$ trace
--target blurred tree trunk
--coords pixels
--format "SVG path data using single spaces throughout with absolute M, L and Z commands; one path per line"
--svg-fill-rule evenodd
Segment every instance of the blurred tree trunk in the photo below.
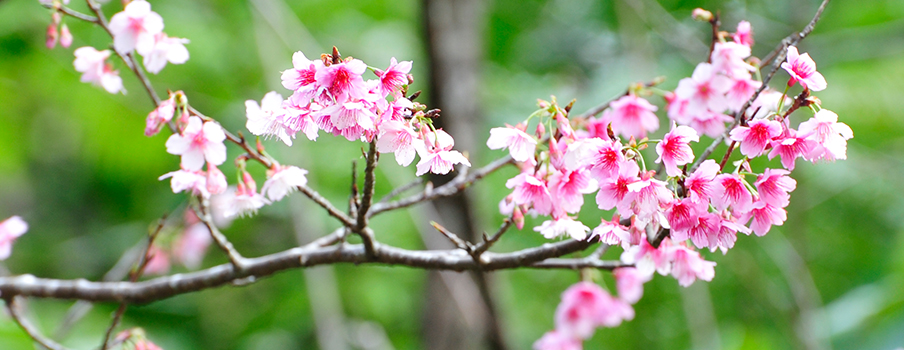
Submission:
M 474 154 L 479 138 L 479 89 L 483 31 L 486 20 L 484 0 L 425 0 L 423 5 L 426 40 L 430 64 L 429 107 L 442 109 L 441 118 L 435 121 L 456 139 L 455 149 Z M 490 287 L 489 276 L 483 273 L 460 273 L 448 272 L 429 272 L 423 334 L 426 348 L 451 350 L 466 349 L 506 349 Z M 437 221 L 452 231 L 473 242 L 480 238 L 466 192 L 462 195 L 433 201 Z M 424 241 L 429 249 L 449 249 L 453 246 L 436 232 L 424 232 Z M 434 176 L 430 179 L 437 185 L 450 181 L 455 174 L 444 176 Z

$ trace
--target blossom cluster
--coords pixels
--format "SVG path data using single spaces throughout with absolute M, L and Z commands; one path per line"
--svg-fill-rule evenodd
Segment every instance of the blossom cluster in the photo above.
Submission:
M 845 159 L 846 141 L 853 136 L 851 129 L 808 93 L 825 89 L 826 83 L 808 54 L 799 55 L 795 46 L 787 47 L 787 60 L 782 66 L 791 76 L 783 94 L 765 87 L 746 110 L 742 111 L 763 84 L 753 76 L 756 69 L 750 56 L 753 41 L 750 23 L 740 22 L 735 33 L 715 41 L 709 61 L 698 65 L 691 76 L 680 80 L 675 91 L 654 90 L 638 84 L 608 106 L 600 118 L 569 119 L 568 108 L 561 108 L 556 101 L 539 101 L 539 110 L 515 126 L 491 129 L 487 145 L 491 149 L 507 149 L 521 171 L 505 183 L 512 191 L 499 205 L 501 213 L 512 216 L 520 227 L 525 214 L 551 217 L 533 229 L 549 239 L 565 236 L 578 240 L 590 239 L 623 247 L 622 262 L 636 266 L 632 281 L 647 281 L 656 273 L 673 276 L 685 288 L 698 279 L 709 281 L 713 278 L 715 262 L 705 261 L 695 248 L 725 253 L 735 245 L 738 233 L 764 235 L 775 225 L 782 225 L 796 181 L 789 176 L 798 157 L 809 161 Z M 567 290 L 559 310 L 585 305 L 572 312 L 582 330 L 606 324 L 590 320 L 627 314 L 617 309 L 597 307 L 607 296 L 584 283 L 571 287 L 592 294 L 594 298 L 575 299 Z M 537 349 L 580 349 L 580 340 L 590 336 L 585 332 L 571 332 L 557 311 L 556 329 L 534 344 Z M 725 135 L 731 143 L 721 165 L 712 159 L 697 159 L 691 146 L 703 135 L 715 138 Z M 615 211 L 611 222 L 604 219 L 593 230 L 576 219 L 584 203 L 584 194 L 594 194 L 598 209 Z M 671 128 L 657 141 L 646 137 L 659 128 L 658 108 L 643 97 L 658 92 L 664 95 Z M 749 161 L 761 155 L 781 158 L 782 169 L 767 168 L 755 173 Z M 795 129 L 791 128 L 790 113 L 807 106 L 814 115 Z M 648 169 L 643 150 L 654 144 L 660 171 Z M 788 89 L 799 81 L 804 91 L 793 100 L 786 96 Z M 736 145 L 743 157 L 723 170 Z M 578 316 L 597 310 L 608 310 L 608 315 Z M 531 120 L 539 119 L 534 133 L 527 133 Z M 661 228 L 666 237 L 647 236 Z M 732 114 L 741 116 L 737 125 Z
M 108 29 L 113 38 L 113 46 L 117 54 L 124 58 L 135 52 L 143 57 L 142 63 L 148 72 L 159 73 L 168 63 L 181 64 L 188 60 L 189 54 L 184 44 L 188 43 L 188 39 L 169 37 L 163 31 L 164 25 L 162 17 L 152 10 L 149 2 L 142 0 L 135 0 L 128 3 L 121 12 L 115 14 L 109 19 Z M 88 45 L 74 50 L 75 59 L 74 64 L 76 71 L 83 73 L 80 80 L 101 86 L 110 93 L 125 92 L 119 73 L 107 60 L 113 52 L 109 50 L 98 50 Z M 64 23 L 58 35 L 56 28 L 61 18 L 59 1 L 53 0 L 53 22 L 48 29 L 47 46 L 52 48 L 55 44 L 58 36 L 63 47 L 69 47 L 74 39 Z

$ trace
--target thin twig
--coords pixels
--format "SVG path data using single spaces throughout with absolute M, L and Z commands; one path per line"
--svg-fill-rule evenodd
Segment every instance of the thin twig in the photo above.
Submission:
M 247 264 L 246 259 L 237 251 L 229 240 L 219 230 L 213 221 L 207 199 L 199 198 L 199 204 L 195 209 L 195 213 L 201 221 L 208 229 L 216 245 L 227 254 L 228 258 L 235 269 L 239 271 L 245 270 Z
M 453 233 L 435 221 L 431 221 L 430 224 L 458 248 L 465 251 L 470 253 L 472 250 L 472 246 L 466 241 L 462 239 L 457 235 Z
M 88 15 L 74 10 L 64 5 L 60 4 L 56 6 L 52 3 L 42 3 L 42 6 L 48 9 L 55 9 L 61 13 L 80 20 L 92 23 L 98 24 L 98 18 L 93 16 Z
M 478 258 L 491 247 L 494 243 L 498 241 L 501 237 L 513 224 L 513 220 L 510 218 L 506 218 L 503 223 L 494 235 L 490 237 L 487 236 L 485 232 L 483 235 L 483 241 L 477 244 L 472 251 L 472 255 L 476 258 Z
M 380 199 L 377 203 L 385 203 L 399 195 L 424 182 L 424 178 L 418 178 L 406 184 L 398 187 L 394 189 Z
M 67 348 L 41 334 L 39 330 L 33 325 L 20 313 L 19 306 L 19 301 L 21 298 L 17 296 L 4 296 L 5 304 L 10 315 L 17 324 L 36 342 L 47 349 L 54 350 L 68 350 Z
M 316 191 L 306 186 L 299 186 L 298 190 L 304 194 L 327 211 L 330 215 L 337 219 L 346 227 L 353 227 L 357 224 L 351 218 L 333 205 L 325 198 Z

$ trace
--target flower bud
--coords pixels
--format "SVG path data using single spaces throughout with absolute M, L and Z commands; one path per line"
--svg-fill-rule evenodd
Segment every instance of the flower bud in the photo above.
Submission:
M 225 175 L 218 169 L 215 165 L 208 163 L 207 178 L 207 188 L 208 192 L 212 195 L 223 193 L 226 189 L 228 185 Z
M 61 28 L 60 41 L 61 46 L 65 48 L 69 48 L 71 46 L 73 39 L 73 37 L 66 24 L 63 24 Z
M 542 139 L 545 133 L 545 127 L 543 123 L 541 122 L 542 123 L 538 123 L 536 130 L 536 135 L 538 139 Z
M 512 219 L 516 226 L 519 230 L 523 229 L 525 221 L 524 218 L 523 214 L 520 208 L 520 206 L 515 206 L 513 210 L 513 215 Z
M 52 23 L 47 27 L 47 33 L 46 45 L 48 49 L 53 49 L 56 45 L 58 38 L 58 33 L 56 24 Z
M 695 20 L 701 21 L 708 22 L 713 20 L 713 14 L 709 11 L 705 10 L 701 8 L 697 8 L 692 11 L 692 18 Z

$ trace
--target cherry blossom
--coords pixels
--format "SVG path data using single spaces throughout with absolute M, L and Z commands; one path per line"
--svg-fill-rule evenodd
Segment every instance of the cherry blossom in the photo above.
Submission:
M 16 239 L 28 231 L 28 225 L 20 216 L 13 216 L 1 222 L 0 223 L 0 261 L 7 259 L 11 254 L 13 244 Z
M 175 113 L 175 95 L 171 95 L 168 99 L 161 101 L 159 105 L 153 111 L 148 114 L 146 121 L 145 135 L 149 137 L 158 134 L 163 125 L 171 121 Z
M 610 245 L 615 245 L 624 244 L 630 241 L 630 234 L 624 226 L 620 225 L 618 215 L 615 215 L 611 221 L 607 221 L 601 218 L 601 224 L 592 230 L 592 236 L 599 238 L 600 242 Z
M 150 257 L 143 270 L 143 273 L 149 275 L 162 275 L 170 271 L 171 265 L 169 259 L 169 255 L 166 251 L 155 245 L 149 249 L 148 256 Z
M 580 171 L 563 170 L 565 171 L 556 171 L 549 177 L 548 186 L 552 200 L 553 199 L 554 215 L 564 215 L 565 212 L 570 213 L 576 213 L 580 210 L 584 203 L 583 194 L 591 193 L 597 190 L 596 182 L 592 180 L 586 170 Z
M 272 169 L 268 170 L 268 179 L 261 188 L 261 193 L 264 193 L 271 201 L 275 202 L 280 200 L 290 193 L 294 191 L 299 187 L 307 185 L 307 180 L 306 175 L 309 171 L 293 166 L 287 166 L 277 165 Z
M 714 185 L 713 182 L 720 169 L 719 165 L 712 158 L 702 162 L 698 168 L 685 179 L 684 184 L 687 191 L 688 198 L 697 203 L 706 203 L 713 194 Z
M 576 240 L 584 240 L 589 232 L 591 231 L 589 227 L 586 226 L 582 223 L 566 216 L 558 219 L 544 221 L 541 225 L 534 228 L 534 231 L 540 232 L 545 238 L 550 239 L 556 238 L 562 236 L 568 236 Z
M 206 198 L 210 196 L 210 192 L 208 191 L 207 180 L 205 173 L 199 170 L 189 170 L 182 169 L 165 174 L 159 177 L 158 180 L 163 180 L 171 177 L 171 187 L 174 193 L 184 192 L 188 192 L 193 195 L 201 195 Z
M 292 146 L 292 140 L 289 135 L 283 122 L 286 115 L 286 111 L 283 107 L 283 99 L 281 95 L 275 91 L 271 91 L 264 96 L 259 106 L 255 100 L 248 100 L 245 102 L 247 119 L 246 128 L 254 135 L 267 137 L 272 136 L 278 137 L 281 140 L 288 146 Z
M 737 26 L 736 32 L 732 36 L 732 40 L 737 43 L 748 46 L 749 47 L 753 46 L 754 42 L 752 30 L 750 22 L 746 21 L 740 21 Z
M 627 185 L 627 189 L 634 194 L 633 198 L 635 203 L 634 212 L 640 220 L 646 221 L 659 211 L 661 206 L 671 202 L 674 196 L 672 192 L 668 190 L 666 182 L 653 178 L 655 171 L 649 171 L 641 174 L 640 180 Z
M 155 35 L 162 32 L 164 25 L 162 17 L 151 10 L 151 6 L 149 2 L 141 0 L 133 1 L 126 5 L 123 11 L 116 14 L 111 17 L 109 23 L 109 28 L 114 40 L 114 47 L 116 51 L 125 54 L 137 49 L 142 55 L 153 50 Z
M 735 213 L 741 213 L 749 210 L 752 203 L 752 196 L 740 175 L 736 174 L 722 174 L 715 177 L 714 182 L 713 191 L 711 199 L 715 208 L 721 211 L 731 206 Z
M 256 184 L 251 176 L 247 172 L 243 172 L 242 179 L 244 181 L 238 183 L 236 191 L 224 211 L 224 216 L 229 217 L 252 215 L 256 214 L 259 209 L 271 203 L 260 194 L 256 192 Z
M 68 27 L 65 23 L 63 23 L 60 30 L 60 43 L 63 48 L 68 48 L 72 45 L 73 37 Z
M 153 46 L 139 47 L 138 51 L 143 57 L 143 63 L 148 72 L 157 74 L 166 66 L 167 62 L 174 64 L 184 64 L 189 58 L 189 51 L 183 46 L 189 42 L 188 39 L 169 37 L 163 32 L 153 35 Z
M 748 123 L 748 126 L 738 126 L 730 132 L 730 139 L 734 141 L 740 142 L 740 150 L 742 154 L 748 157 L 753 158 L 762 154 L 773 139 L 782 135 L 782 126 L 779 122 L 772 120 L 753 120 Z
M 663 240 L 658 248 L 654 247 L 647 241 L 645 236 L 639 243 L 624 250 L 620 257 L 621 261 L 627 264 L 633 264 L 642 275 L 651 276 L 655 271 L 662 275 L 668 275 L 671 270 L 672 251 L 670 247 L 673 245 L 668 237 Z
M 699 136 L 695 130 L 687 126 L 677 126 L 663 137 L 662 141 L 657 144 L 656 151 L 659 156 L 656 161 L 657 164 L 661 162 L 665 165 L 666 173 L 672 177 L 681 175 L 683 171 L 677 167 L 683 165 L 693 162 L 694 158 L 693 150 L 689 147 L 689 142 L 699 142 Z
M 621 164 L 625 162 L 625 157 L 622 151 L 622 146 L 620 142 L 616 141 L 610 141 L 595 137 L 578 140 L 571 144 L 564 156 L 565 166 L 570 169 L 577 169 L 584 166 L 589 166 L 592 176 L 599 181 L 610 178 L 618 174 Z
M 228 184 L 225 176 L 215 165 L 208 163 L 208 168 L 207 172 L 206 185 L 207 191 L 212 195 L 220 194 L 225 192 L 228 186 Z
M 673 261 L 671 271 L 672 276 L 676 278 L 681 286 L 687 287 L 694 283 L 697 278 L 706 281 L 711 281 L 714 276 L 714 267 L 717 263 L 704 260 L 699 253 L 689 248 L 683 244 L 678 244 L 671 247 L 673 257 Z
M 618 213 L 623 216 L 628 217 L 633 214 L 630 210 L 630 206 L 635 196 L 635 191 L 630 191 L 629 186 L 634 183 L 640 181 L 639 175 L 639 168 L 635 161 L 625 161 L 619 168 L 618 175 L 606 180 L 600 182 L 600 188 L 596 196 L 596 201 L 600 209 L 609 210 L 614 207 L 618 207 Z
M 172 134 L 166 142 L 167 152 L 176 155 L 181 155 L 181 167 L 187 170 L 200 170 L 205 161 L 215 165 L 219 165 L 226 161 L 226 148 L 223 142 L 226 137 L 222 127 L 216 123 L 212 122 L 202 122 L 200 118 L 195 116 L 190 117 L 187 125 L 181 134 Z
M 820 91 L 826 89 L 827 83 L 823 75 L 816 70 L 816 64 L 809 55 L 808 53 L 800 54 L 795 46 L 789 46 L 787 49 L 787 61 L 782 63 L 781 67 L 787 71 L 791 76 L 787 86 L 790 86 L 799 81 L 803 87 L 813 91 Z
M 522 124 L 515 127 L 508 126 L 504 128 L 494 128 L 490 130 L 490 136 L 487 142 L 487 147 L 491 149 L 503 149 L 508 148 L 513 159 L 520 162 L 526 161 L 534 156 L 537 142 L 533 137 L 524 132 Z
M 512 200 L 517 205 L 527 205 L 532 206 L 535 211 L 541 214 L 546 215 L 551 214 L 552 206 L 552 198 L 546 182 L 533 175 L 525 173 L 521 173 L 506 182 L 506 187 L 514 190 L 512 194 Z
M 402 166 L 408 166 L 414 159 L 416 152 L 416 146 L 418 141 L 418 134 L 410 127 L 408 123 L 396 120 L 391 120 L 382 123 L 381 126 L 382 135 L 378 138 L 376 143 L 378 152 L 384 153 L 393 152 L 397 163 Z
M 582 340 L 574 338 L 568 335 L 558 331 L 551 331 L 546 333 L 538 340 L 533 345 L 533 350 L 579 350 L 583 349 Z
M 712 64 L 706 63 L 700 63 L 695 69 L 691 77 L 680 80 L 676 89 L 675 93 L 679 99 L 688 99 L 687 112 L 693 115 L 701 113 L 707 110 L 714 112 L 721 112 L 727 109 L 728 105 L 728 101 L 725 97 L 725 93 L 731 88 L 732 82 L 728 77 L 718 74 Z
M 818 112 L 810 119 L 800 124 L 798 134 L 805 135 L 807 139 L 816 143 L 808 156 L 811 160 L 825 159 L 831 161 L 838 159 L 846 159 L 847 140 L 853 138 L 853 132 L 849 126 L 838 121 L 838 115 L 830 110 L 823 109 Z
M 637 303 L 643 295 L 643 284 L 651 280 L 652 275 L 640 273 L 638 269 L 631 267 L 622 267 L 613 270 L 613 274 L 616 281 L 616 287 L 618 291 L 618 297 L 628 303 L 633 304 Z
M 185 266 L 190 269 L 196 269 L 200 266 L 206 251 L 212 242 L 209 230 L 205 224 L 201 222 L 196 222 L 187 226 L 179 237 L 174 243 L 173 248 L 173 252 L 174 258 Z M 190 209 L 187 213 L 193 213 Z
M 397 62 L 396 58 L 392 57 L 390 62 L 390 66 L 384 71 L 375 69 L 374 74 L 381 79 L 380 80 L 379 89 L 384 96 L 400 90 L 402 86 L 408 84 L 408 74 L 412 68 L 412 62 L 410 61 Z
M 780 169 L 767 169 L 758 177 L 754 184 L 759 195 L 759 199 L 766 203 L 770 204 L 777 207 L 786 207 L 789 203 L 790 196 L 789 192 L 793 191 L 796 187 L 796 181 L 788 176 L 791 172 Z
M 369 92 L 362 78 L 362 74 L 366 71 L 367 65 L 363 62 L 357 59 L 353 59 L 349 61 L 331 65 L 322 69 L 318 69 L 315 73 L 315 82 L 327 92 L 338 102 L 346 101 L 349 97 L 354 98 L 361 98 Z
M 604 111 L 602 118 L 608 122 L 615 133 L 628 137 L 632 136 L 640 138 L 645 137 L 647 132 L 651 132 L 656 131 L 659 127 L 659 119 L 654 113 L 658 108 L 650 103 L 645 99 L 629 94 L 614 101 L 610 104 L 610 108 Z
M 739 111 L 748 100 L 755 94 L 756 90 L 762 86 L 762 82 L 756 80 L 744 78 L 735 79 L 726 94 L 728 109 L 733 112 Z
M 574 338 L 585 339 L 591 337 L 596 327 L 615 327 L 625 320 L 631 320 L 634 316 L 634 310 L 629 304 L 620 299 L 614 298 L 596 284 L 589 282 L 579 282 L 565 290 L 562 295 L 562 301 L 556 309 L 556 330 Z
M 788 129 L 784 135 L 771 141 L 772 150 L 768 153 L 768 158 L 772 159 L 778 154 L 781 158 L 781 163 L 787 170 L 792 171 L 795 166 L 795 162 L 798 157 L 807 157 L 818 144 L 816 142 L 806 138 L 807 135 L 799 135 L 792 129 Z
M 417 165 L 416 176 L 420 176 L 428 172 L 444 175 L 450 172 L 453 168 L 453 164 L 462 164 L 469 167 L 471 166 L 470 162 L 460 152 L 452 150 L 454 143 L 451 137 L 445 132 L 439 129 L 434 132 L 428 133 L 426 143 L 428 147 L 420 148 L 416 148 L 419 154 L 421 159 Z
M 781 208 L 762 201 L 757 201 L 752 205 L 752 209 L 748 212 L 741 216 L 741 221 L 746 222 L 752 218 L 750 225 L 751 230 L 758 236 L 764 236 L 771 228 L 774 225 L 780 226 L 787 218 L 787 214 L 785 210 Z
M 74 51 L 75 59 L 73 63 L 76 71 L 83 73 L 80 80 L 83 82 L 88 82 L 102 87 L 110 93 L 125 92 L 122 84 L 122 80 L 119 76 L 119 72 L 112 69 L 112 67 L 106 60 L 112 52 L 108 50 L 98 51 L 92 47 L 80 47 Z

